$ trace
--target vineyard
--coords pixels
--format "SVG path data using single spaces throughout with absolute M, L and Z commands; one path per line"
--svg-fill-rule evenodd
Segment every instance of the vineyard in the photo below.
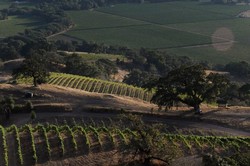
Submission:
M 122 83 L 119 83 L 107 81 L 81 76 L 72 75 L 70 74 L 52 73 L 50 77 L 49 84 L 61 86 L 78 89 L 90 92 L 103 93 L 118 95 L 122 96 L 126 96 L 134 98 L 137 98 L 145 101 L 149 101 L 152 97 L 153 93 L 149 92 L 148 92 L 144 89 L 137 87 L 136 87 Z
M 28 125 L 18 128 L 14 125 L 7 128 L 0 126 L 0 165 L 5 166 L 26 165 L 24 166 L 34 165 L 38 163 L 44 163 L 51 160 L 58 160 L 70 157 L 86 155 L 99 152 L 107 152 L 115 149 L 122 152 L 123 147 L 129 144 L 133 138 L 138 137 L 138 133 L 136 131 L 132 131 L 128 128 L 120 128 L 108 126 L 104 124 L 99 126 L 81 124 L 69 125 L 39 124 L 37 125 Z M 205 152 L 215 152 L 219 153 L 238 152 L 243 152 L 249 150 L 250 146 L 250 137 L 227 137 L 205 136 L 186 135 L 162 133 L 162 141 L 166 144 L 182 151 L 183 155 L 198 154 Z
M 140 99 L 146 101 L 150 101 L 153 95 L 153 93 L 148 91 L 145 89 L 126 84 L 122 83 L 107 81 L 104 80 L 87 77 L 69 74 L 59 73 L 51 73 L 48 83 L 48 84 L 60 86 L 77 89 L 89 92 L 102 93 L 117 95 L 122 96 L 127 96 L 133 98 Z M 21 78 L 17 80 L 18 83 L 22 83 L 29 84 L 32 82 L 31 78 Z

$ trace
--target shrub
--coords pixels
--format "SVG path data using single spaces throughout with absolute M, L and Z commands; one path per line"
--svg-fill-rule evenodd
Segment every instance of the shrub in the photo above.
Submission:
M 31 112 L 34 108 L 34 107 L 31 101 L 29 100 L 28 100 L 25 105 L 25 110 L 26 108 L 27 112 Z
M 229 158 L 237 163 L 237 165 L 244 166 L 249 166 L 250 160 L 250 152 L 246 152 L 248 153 L 240 153 L 234 154 L 234 155 Z
M 6 98 L 5 101 L 9 106 L 11 110 L 13 110 L 15 106 L 15 101 L 12 96 L 10 96 Z
M 36 119 L 36 114 L 33 110 L 31 113 L 31 118 L 32 120 Z
M 13 108 L 12 113 L 21 113 L 25 112 L 25 110 L 23 106 L 24 105 L 15 105 L 14 110 Z
M 229 165 L 233 166 L 237 166 L 238 165 L 236 161 L 230 158 L 223 158 L 220 156 L 216 154 L 206 154 L 205 156 L 204 154 L 202 161 L 203 161 L 203 165 L 206 166 L 229 166 Z

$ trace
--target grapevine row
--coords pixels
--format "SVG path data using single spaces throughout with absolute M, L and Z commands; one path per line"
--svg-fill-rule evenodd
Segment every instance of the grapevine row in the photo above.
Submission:
M 32 157 L 35 164 L 36 164 L 38 159 L 36 151 L 34 138 L 33 131 L 31 130 L 33 130 L 31 126 L 30 125 L 26 125 L 23 127 L 23 131 L 27 131 L 30 137 L 31 141 L 32 153 L 33 153 Z
M 8 163 L 8 152 L 6 138 L 6 134 L 5 130 L 1 125 L 0 127 L 0 133 L 2 145 L 1 144 L 0 146 L 2 146 L 4 159 L 4 165 L 6 166 L 10 165 Z
M 18 129 L 15 125 L 13 125 L 10 127 L 10 131 L 13 131 L 15 139 L 15 144 L 16 142 L 17 148 L 16 146 L 18 153 L 18 161 L 20 165 L 23 165 L 23 157 L 22 153 L 21 144 L 20 137 Z
M 5 160 L 3 165 L 8 166 L 8 147 L 6 139 L 6 135 L 10 134 L 14 134 L 18 153 L 18 160 L 21 166 L 24 162 L 22 157 L 23 155 L 21 150 L 20 137 L 19 132 L 24 132 L 28 133 L 30 138 L 29 142 L 32 148 L 32 153 L 35 164 L 38 157 L 36 153 L 34 137 L 34 133 L 39 132 L 39 135 L 46 144 L 45 151 L 49 156 L 48 160 L 52 159 L 51 158 L 51 152 L 48 135 L 49 131 L 54 131 L 60 141 L 59 147 L 62 151 L 62 157 L 64 156 L 65 150 L 63 139 L 61 134 L 67 132 L 68 138 L 70 138 L 72 148 L 76 151 L 82 146 L 77 145 L 75 134 L 79 133 L 83 136 L 85 141 L 84 146 L 87 146 L 88 152 L 91 148 L 91 143 L 89 139 L 89 135 L 94 135 L 97 139 L 98 143 L 103 147 L 104 143 L 100 134 L 104 134 L 108 138 L 109 138 L 113 146 L 111 147 L 116 148 L 118 143 L 125 144 L 129 144 L 132 137 L 133 138 L 140 138 L 136 131 L 132 131 L 131 129 L 127 128 L 123 129 L 119 129 L 114 127 L 110 128 L 103 125 L 102 127 L 86 126 L 84 127 L 80 125 L 75 124 L 73 128 L 67 125 L 62 126 L 54 125 L 42 125 L 40 124 L 34 127 L 30 125 L 26 125 L 19 129 L 14 125 L 6 129 L 0 126 L 0 135 L 1 149 L 4 149 L 2 154 L 0 154 Z M 213 149 L 218 148 L 221 150 L 228 151 L 228 149 L 240 152 L 243 149 L 250 149 L 250 137 L 228 137 L 206 136 L 185 135 L 177 134 L 170 134 L 162 133 L 162 141 L 164 141 L 168 144 L 171 144 L 181 149 L 184 147 L 190 150 L 195 149 L 199 149 L 203 150 L 205 148 Z M 119 140 L 114 139 L 114 135 L 119 136 Z M 118 141 L 121 140 L 121 142 Z
M 48 83 L 50 84 L 79 89 L 86 91 L 100 93 L 105 93 L 123 96 L 127 96 L 129 97 L 136 98 L 147 101 L 150 101 L 154 93 L 148 92 L 144 89 L 137 87 L 136 87 L 122 83 L 119 83 L 101 80 L 87 77 L 68 74 L 56 73 L 51 73 L 50 79 Z
M 42 134 L 46 144 L 46 150 L 49 161 L 51 158 L 51 152 L 50 145 L 48 137 L 46 130 L 46 128 L 42 125 L 37 125 L 37 128 L 40 133 L 41 131 L 41 135 Z

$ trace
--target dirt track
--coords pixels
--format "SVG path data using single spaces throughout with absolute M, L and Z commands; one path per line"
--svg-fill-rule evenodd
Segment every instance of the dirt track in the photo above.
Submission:
M 13 94 L 14 97 L 21 99 L 16 101 L 21 103 L 25 100 L 23 96 L 25 91 L 31 91 L 37 95 L 37 96 L 31 99 L 38 112 L 37 117 L 41 119 L 45 119 L 53 117 L 91 117 L 95 118 L 112 117 L 116 117 L 117 115 L 115 111 L 119 111 L 121 108 L 130 112 L 145 114 L 145 121 L 166 123 L 166 124 L 178 126 L 182 128 L 194 128 L 224 132 L 233 135 L 250 136 L 249 128 L 250 124 L 250 110 L 247 108 L 232 108 L 228 110 L 218 110 L 204 106 L 203 105 L 204 114 L 201 116 L 196 116 L 190 111 L 184 110 L 163 112 L 153 111 L 151 109 L 157 110 L 156 105 L 127 97 L 123 97 L 106 94 L 91 93 L 73 89 L 56 86 L 44 85 L 37 88 L 19 85 L 15 86 L 6 84 L 0 84 L 1 94 Z M 30 121 L 30 114 L 17 114 L 12 116 L 12 121 L 8 124 L 14 123 L 18 125 L 22 125 Z M 97 113 L 89 112 L 94 109 L 102 110 L 105 112 Z M 110 109 L 113 109 L 112 113 L 107 113 L 104 111 Z

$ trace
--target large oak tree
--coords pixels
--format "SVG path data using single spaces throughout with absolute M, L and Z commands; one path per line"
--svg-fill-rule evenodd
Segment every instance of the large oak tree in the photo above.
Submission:
M 225 76 L 218 74 L 211 73 L 206 75 L 205 69 L 199 65 L 194 65 L 196 66 L 183 67 L 173 70 L 167 74 L 167 76 L 158 80 L 154 85 L 156 89 L 156 92 L 152 99 L 153 102 L 159 105 L 166 106 L 172 106 L 172 102 L 181 102 L 190 106 L 194 108 L 195 112 L 200 113 L 200 104 L 205 101 L 209 102 L 213 100 L 225 90 L 229 84 L 229 80 Z
M 22 77 L 26 78 L 31 77 L 33 80 L 33 85 L 36 86 L 39 84 L 46 82 L 46 81 L 49 76 L 49 70 L 48 72 L 49 66 L 49 58 L 45 51 L 41 50 L 34 52 L 31 56 L 26 58 L 23 62 L 23 63 L 20 67 L 13 71 L 13 75 L 16 79 L 18 77 Z

